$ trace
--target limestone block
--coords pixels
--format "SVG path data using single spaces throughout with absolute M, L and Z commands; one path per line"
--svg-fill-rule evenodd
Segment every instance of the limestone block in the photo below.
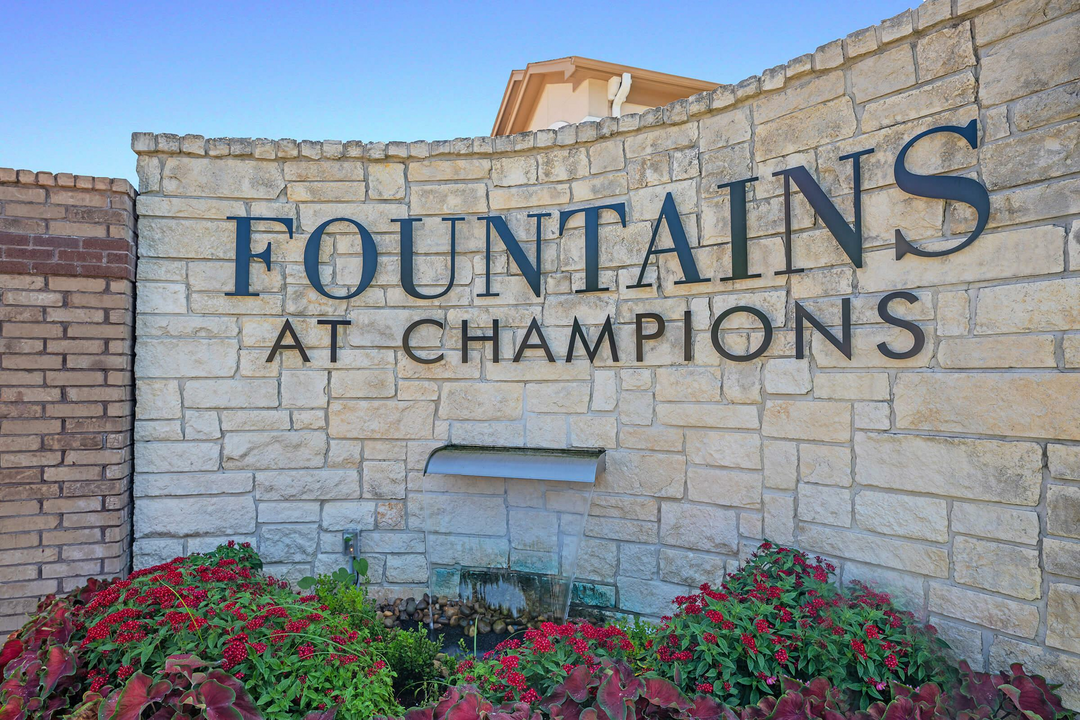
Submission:
M 317 547 L 318 529 L 316 525 L 265 526 L 261 529 L 259 547 L 260 556 L 266 563 L 287 562 L 307 562 L 313 560 Z
M 364 460 L 362 471 L 362 479 L 363 497 L 368 498 L 405 498 L 406 482 L 406 471 L 404 462 Z
M 1074 400 L 1080 396 L 1080 375 L 1045 373 L 1012 374 L 1004 373 L 951 373 L 938 375 L 922 373 L 900 373 L 894 387 L 896 420 L 898 428 L 1057 439 L 1080 439 L 1080 404 Z
M 136 418 L 144 420 L 172 419 L 181 417 L 181 402 L 178 382 L 174 380 L 156 380 L 140 379 L 136 386 Z
M 549 511 L 535 510 L 510 510 L 508 519 L 511 547 L 515 549 L 547 553 L 555 552 L 558 548 L 559 518 L 557 514 Z
M 1075 621 L 1080 615 L 1080 586 L 1061 583 L 1051 583 L 1047 603 L 1047 628 L 1046 643 L 1050 646 L 1074 652 L 1080 652 L 1080 625 Z
M 236 339 L 200 339 L 142 338 L 137 343 L 135 366 L 136 375 L 141 378 L 168 377 L 180 378 L 195 377 L 232 377 L 238 368 L 238 343 Z
M 1038 550 L 1017 547 L 994 542 L 958 536 L 953 543 L 954 578 L 960 583 L 1010 595 L 1027 600 L 1035 600 L 1042 596 L 1041 582 L 1042 578 Z
M 953 73 L 976 64 L 973 47 L 971 22 L 969 21 L 939 31 L 921 38 L 916 45 L 916 53 L 918 60 L 919 80 L 923 82 L 945 75 Z
M 293 182 L 288 184 L 287 189 L 288 200 L 296 202 L 361 202 L 366 195 L 368 186 L 363 182 L 355 182 L 337 181 L 335 182 Z
M 331 162 L 293 161 L 284 163 L 284 177 L 288 182 L 327 181 L 364 181 L 364 163 L 351 161 Z
M 589 161 L 587 151 L 583 148 L 568 148 L 552 150 L 541 154 L 536 159 L 538 166 L 538 182 L 545 183 L 569 180 L 584 177 L 589 174 Z M 611 146 L 610 150 L 618 149 L 619 158 L 621 162 L 621 142 L 603 143 Z M 593 146 L 592 150 L 595 156 L 597 146 Z M 605 171 L 594 168 L 593 172 L 601 172 Z M 597 165 L 605 165 L 602 161 Z M 604 169 L 619 169 L 608 167 Z
M 923 578 L 909 574 L 853 562 L 844 563 L 843 580 L 846 587 L 854 581 L 862 582 L 878 592 L 887 592 L 900 607 L 913 613 L 920 619 L 926 619 L 926 602 Z
M 509 545 L 505 538 L 480 538 L 467 536 L 445 535 L 433 535 L 429 537 L 427 554 L 428 560 L 432 565 L 458 565 L 494 568 L 508 567 Z
M 645 522 L 618 518 L 599 517 L 591 516 L 586 521 L 585 534 L 589 536 L 632 543 L 656 543 L 658 539 L 658 526 L 656 521 Z
M 211 412 L 190 411 L 185 414 L 184 425 L 184 438 L 188 440 L 215 440 L 221 438 L 221 430 L 217 413 Z
M 888 373 L 864 373 L 860 372 L 828 373 L 823 372 L 816 375 L 814 379 L 814 396 L 818 399 L 843 400 L 868 400 L 885 401 L 890 399 L 890 386 Z
M 875 536 L 860 534 L 836 528 L 812 526 L 801 526 L 799 539 L 804 549 L 861 561 L 918 574 L 944 578 L 949 576 L 949 558 L 946 550 L 910 542 Z
M 855 438 L 856 478 L 860 484 L 903 491 L 1032 506 L 1039 502 L 1042 460 L 1041 448 L 1036 443 L 868 433 L 857 433 Z
M 1040 530 L 1039 516 L 1033 511 L 1018 510 L 992 505 L 987 505 L 955 501 L 952 508 L 951 523 L 954 532 L 987 538 L 1034 545 L 1038 542 Z
M 838 442 L 847 442 L 851 436 L 851 407 L 849 403 L 826 401 L 791 401 L 767 400 L 765 408 L 762 433 L 770 437 Z
M 523 409 L 523 386 L 512 383 L 461 383 L 445 384 L 443 388 L 443 396 L 439 412 L 439 418 L 454 420 L 513 420 L 521 417 Z
M 1074 117 L 1080 113 L 1080 83 L 1076 82 L 1062 86 L 1018 100 L 1013 107 L 1014 122 L 1018 130 L 1027 131 L 1054 122 Z
M 279 163 L 242 160 L 228 160 L 217 158 L 202 158 L 170 157 L 165 160 L 161 184 L 162 192 L 167 195 L 226 197 L 245 199 L 275 199 L 286 185 Z
M 850 69 L 851 87 L 857 102 L 861 103 L 896 91 L 915 84 L 916 80 L 915 65 L 910 45 L 902 45 L 891 50 L 869 57 L 854 64 Z
M 619 597 L 619 609 L 628 612 L 657 617 L 670 614 L 673 608 L 672 600 L 675 596 L 687 593 L 687 586 L 656 581 L 625 577 L 620 576 L 617 580 L 617 585 Z
M 783 92 L 766 96 L 754 102 L 754 121 L 762 123 L 797 110 L 826 101 L 844 94 L 845 88 L 843 71 L 826 72 L 785 87 Z M 708 121 L 714 118 L 708 118 L 702 121 L 702 138 L 703 144 L 708 136 L 706 129 Z M 749 139 L 749 131 L 740 139 Z M 731 144 L 730 140 L 720 144 Z M 742 110 L 733 112 L 745 112 Z
M 961 619 L 975 624 L 1027 638 L 1034 637 L 1039 625 L 1039 612 L 1037 607 L 1009 599 L 939 583 L 930 583 L 929 608 L 930 612 Z
M 270 408 L 278 406 L 278 384 L 276 379 L 231 379 L 227 380 L 191 380 L 186 383 L 184 389 L 185 408 Z
M 588 150 L 591 173 L 599 173 L 622 169 L 624 165 L 623 143 L 622 139 L 617 139 L 592 145 Z M 546 154 L 541 156 L 541 169 L 546 163 Z M 557 179 L 552 176 L 552 180 Z
M 1067 576 L 1073 578 L 1080 578 L 1080 545 L 1072 542 L 1063 541 L 1051 538 L 1043 538 L 1043 551 L 1044 565 L 1048 573 Z
M 447 429 L 452 432 L 451 438 L 455 444 L 474 445 L 486 445 L 500 447 L 516 447 L 524 444 L 524 428 L 520 421 L 510 422 L 469 422 L 455 421 L 451 424 L 447 423 Z M 437 421 L 437 423 L 445 423 L 448 421 Z
M 605 470 L 597 479 L 596 490 L 600 491 L 659 497 L 678 498 L 683 496 L 686 458 L 681 455 L 616 451 L 609 451 L 606 456 Z M 578 418 L 571 418 L 571 426 Z
M 641 133 L 628 136 L 624 142 L 626 157 L 632 158 L 682 147 L 687 147 L 694 144 L 698 137 L 698 130 L 697 123 L 686 123 L 679 125 L 667 126 Z
M 620 422 L 624 425 L 651 425 L 653 416 L 653 395 L 649 392 L 623 392 L 620 397 L 618 409 Z
M 361 548 L 364 553 L 423 553 L 425 548 L 425 537 L 423 533 L 415 532 L 365 532 L 361 537 Z
M 641 497 L 632 497 L 609 495 L 594 495 L 590 509 L 590 514 L 599 516 L 656 521 L 658 507 L 656 499 Z M 549 490 L 547 494 L 548 508 L 553 510 L 553 491 Z M 580 512 L 580 501 L 571 508 L 556 508 L 565 511 Z
M 802 521 L 826 524 L 844 527 L 850 527 L 852 513 L 850 492 L 847 488 L 829 487 L 804 483 L 798 486 L 798 518 Z
M 405 199 L 405 166 L 401 163 L 370 163 L 368 167 L 368 194 L 370 199 L 376 200 Z
M 576 577 L 583 579 L 609 582 L 614 581 L 618 563 L 618 547 L 617 543 L 589 538 L 584 538 L 577 553 L 576 568 Z
M 1076 54 L 1058 52 L 1061 47 L 1074 47 L 1080 40 L 1080 17 L 1072 14 L 1012 36 L 981 51 L 980 100 L 986 105 L 994 105 L 1075 79 L 1080 75 L 1080 58 Z M 976 31 L 980 44 L 986 42 L 983 31 L 990 35 L 994 32 L 976 20 Z
M 261 502 L 258 507 L 258 523 L 315 523 L 319 521 L 321 511 L 319 501 L 309 502 Z
M 979 152 L 986 186 L 991 190 L 1014 186 L 1030 182 L 1040 181 L 1076 172 L 1080 165 L 1080 154 L 1075 150 L 1080 138 L 1080 122 L 1075 122 L 1059 125 L 989 144 Z M 1080 23 L 1076 34 L 1080 37 Z M 1080 62 L 1076 67 L 1080 72 Z
M 764 495 L 763 530 L 763 538 L 782 543 L 790 543 L 794 542 L 795 516 L 795 498 L 790 496 Z
M 1056 444 L 1049 444 L 1047 448 L 1048 454 L 1048 464 L 1051 476 L 1059 479 L 1080 480 L 1080 447 Z
M 787 490 L 795 489 L 797 481 L 798 457 L 797 445 L 795 443 L 776 441 L 764 441 L 764 485 L 768 488 Z
M 449 185 L 414 185 L 410 187 L 409 215 L 444 215 L 452 213 L 482 214 L 488 210 L 487 186 L 480 183 L 464 183 Z
M 588 413 L 591 385 L 587 383 L 528 383 L 526 387 L 526 395 L 527 407 L 530 412 L 549 413 Z
M 703 151 L 730 146 L 751 139 L 751 114 L 748 106 L 735 110 L 711 115 L 701 120 L 701 137 L 699 148 Z M 843 85 L 843 80 L 841 76 L 840 81 L 841 92 Z
M 459 533 L 471 535 L 500 536 L 507 534 L 507 518 L 508 512 L 502 497 L 473 495 L 465 496 L 443 495 L 429 495 L 421 497 L 410 497 L 408 510 L 410 529 L 425 528 L 431 533 Z
M 663 544 L 684 548 L 724 553 L 735 553 L 738 548 L 737 514 L 733 511 L 709 506 L 703 506 L 672 502 L 662 502 L 661 506 L 660 523 L 660 540 Z
M 428 581 L 428 565 L 426 555 L 418 554 L 393 554 L 386 557 L 385 575 L 387 582 L 418 583 L 424 583 Z
M 938 361 L 942 368 L 976 368 L 980 369 L 1003 368 L 1056 368 L 1055 339 L 1052 335 L 1030 335 L 951 339 L 942 339 L 938 349 Z
M 969 71 L 958 75 L 927 84 L 923 84 L 905 92 L 868 103 L 864 108 L 862 119 L 862 132 L 870 132 L 905 121 L 934 114 L 949 109 L 969 105 L 975 101 L 977 86 L 973 73 Z
M 183 539 L 141 539 L 133 542 L 133 569 L 137 570 L 165 563 L 184 555 Z
M 533 447 L 562 448 L 567 446 L 567 426 L 566 417 L 559 415 L 543 415 L 539 416 L 529 416 L 526 421 L 526 444 Z
M 222 411 L 221 428 L 226 431 L 255 430 L 287 430 L 291 427 L 289 411 L 259 410 Z
M 762 124 L 758 126 L 755 141 L 755 158 L 759 161 L 796 152 L 850 137 L 855 133 L 857 125 L 851 100 L 845 97 L 838 97 Z
M 499 211 L 550 205 L 561 206 L 570 202 L 570 188 L 565 185 L 550 185 L 548 186 L 525 186 L 510 188 L 492 188 L 489 194 L 489 200 L 492 211 Z
M 761 507 L 762 474 L 739 472 L 709 468 L 692 468 L 687 469 L 688 500 L 735 507 L 742 507 L 756 509 Z
M 666 402 L 720 403 L 721 378 L 720 371 L 714 368 L 684 367 L 657 367 L 657 401 Z
M 985 670 L 983 656 L 983 634 L 981 629 L 971 627 L 939 618 L 934 618 L 932 623 L 938 631 L 938 636 L 948 644 L 949 648 L 945 652 L 945 656 L 952 662 L 957 664 L 961 661 L 967 661 L 974 670 L 981 672 Z
M 767 361 L 765 365 L 764 382 L 766 391 L 773 394 L 794 395 L 803 395 L 810 391 L 812 384 L 810 373 L 809 360 L 803 360 L 792 358 L 775 358 Z
M 365 439 L 372 438 L 427 439 L 432 437 L 435 403 L 420 401 L 371 401 L 330 401 L 329 406 L 329 435 L 333 438 L 350 438 Z
M 590 415 L 569 417 L 570 444 L 574 447 L 591 448 L 613 448 L 617 442 L 617 432 L 618 428 L 617 419 L 612 417 Z M 610 469 L 612 456 L 609 452 L 607 462 Z
M 169 283 L 145 283 L 140 283 L 139 294 L 139 312 L 150 314 L 182 314 L 187 312 L 187 289 L 185 285 Z
M 698 431 L 687 431 L 686 436 L 686 459 L 691 463 L 715 466 L 759 470 L 763 468 L 761 454 L 762 440 L 757 434 Z
M 182 474 L 161 473 L 149 475 L 145 474 L 136 474 L 134 478 L 134 488 L 133 493 L 135 497 L 154 496 L 175 496 L 247 493 L 252 491 L 254 477 L 252 473 L 228 473 Z
M 1063 278 L 1043 281 L 984 288 L 980 291 L 976 315 L 976 333 L 984 334 L 1068 330 L 1080 329 L 1080 278 Z
M 535 156 L 525 155 L 527 156 L 513 156 L 502 158 L 496 158 L 492 160 L 492 183 L 497 186 L 508 186 L 532 184 L 537 182 L 537 161 Z
M 969 299 L 965 291 L 941 292 L 938 297 L 937 314 L 937 333 L 941 336 L 967 335 L 970 320 Z
M 942 500 L 864 490 L 856 495 L 855 502 L 856 520 L 860 528 L 884 534 L 943 543 L 949 540 L 947 503 Z
M 620 550 L 619 569 L 619 575 L 643 579 L 652 579 L 657 575 L 658 555 L 658 548 L 635 545 L 623 545 Z
M 224 535 L 236 533 L 254 533 L 256 528 L 256 511 L 252 497 L 217 496 L 205 497 L 201 496 L 186 498 L 144 498 L 134 505 L 134 531 L 137 538 L 157 536 L 180 537 L 195 535 Z
M 142 442 L 135 446 L 135 472 L 180 472 L 213 471 L 219 468 L 220 443 L 170 442 Z
M 324 465 L 328 439 L 323 432 L 307 431 L 285 432 L 227 433 L 224 440 L 223 465 L 225 469 L 245 469 L 268 470 L 302 468 L 318 468 Z
M 659 563 L 661 580 L 696 587 L 705 581 L 716 587 L 722 584 L 725 574 L 723 558 L 717 556 L 698 553 L 684 552 L 667 548 L 661 548 Z
M 848 447 L 802 444 L 799 449 L 799 470 L 802 481 L 808 483 L 846 487 L 850 487 L 852 482 L 851 473 L 851 452 Z
M 281 373 L 281 408 L 324 408 L 327 403 L 328 372 L 324 371 L 292 370 L 286 370 Z
M 1076 538 L 1080 538 L 1080 487 L 1056 485 L 1050 485 L 1047 490 L 1047 531 L 1053 535 Z
M 657 406 L 657 418 L 661 424 L 683 426 L 740 429 L 758 429 L 760 425 L 757 408 L 746 405 L 723 405 L 692 403 L 662 403 Z
M 1020 662 L 1026 670 L 1051 678 L 1058 678 L 1063 684 L 1057 691 L 1066 707 L 1073 708 L 1080 707 L 1080 662 L 1077 658 L 1037 646 L 998 636 L 994 638 L 989 657 L 991 667 L 1007 667 L 1010 663 Z
M 395 393 L 395 380 L 393 371 L 387 370 L 334 370 L 330 377 L 330 393 L 333 398 L 382 398 L 393 397 Z M 421 399 L 421 398 L 403 398 L 401 399 Z M 406 383 L 402 383 L 403 391 Z M 420 383 L 411 383 L 412 386 Z

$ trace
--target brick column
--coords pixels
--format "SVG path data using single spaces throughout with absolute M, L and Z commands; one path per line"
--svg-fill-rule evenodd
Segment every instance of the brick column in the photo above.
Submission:
M 121 575 L 129 569 L 133 407 L 133 331 L 135 250 L 134 191 L 126 180 L 0 169 L 0 634 L 20 626 L 42 595 L 70 590 L 88 577 Z

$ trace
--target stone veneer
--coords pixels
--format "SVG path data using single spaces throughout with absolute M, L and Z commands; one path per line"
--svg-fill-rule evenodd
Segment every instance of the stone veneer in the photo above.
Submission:
M 0 168 L 0 635 L 21 625 L 43 595 L 74 589 L 88 577 L 124 574 L 130 565 L 133 392 L 132 364 L 135 245 L 134 191 L 126 180 Z
M 254 541 L 274 573 L 292 577 L 341 564 L 342 530 L 360 527 L 379 591 L 392 596 L 422 592 L 428 561 L 507 565 L 524 557 L 512 533 L 526 512 L 560 512 L 557 497 L 523 481 L 428 477 L 442 508 L 426 546 L 419 492 L 427 453 L 445 443 L 608 447 L 607 470 L 597 485 L 579 572 L 624 610 L 658 616 L 691 584 L 715 580 L 766 537 L 824 554 L 838 562 L 844 582 L 866 578 L 893 590 L 905 606 L 931 619 L 958 654 L 982 668 L 1019 660 L 1060 682 L 1070 705 L 1080 707 L 1080 163 L 1080 14 L 1075 3 L 1041 0 L 934 0 L 739 83 L 639 114 L 511 136 L 405 143 L 324 142 L 134 134 L 141 193 L 137 375 L 135 563 L 145 565 L 234 538 Z M 971 247 L 944 258 L 894 257 L 894 228 L 918 243 L 965 236 L 974 222 L 969 206 L 907 195 L 893 184 L 892 164 L 901 145 L 926 128 L 979 121 L 978 151 L 955 136 L 937 135 L 914 147 L 910 168 L 978 177 L 992 195 L 988 229 Z M 605 212 L 600 236 L 603 293 L 581 294 L 584 260 L 581 215 L 560 236 L 553 216 L 543 234 L 544 298 L 537 298 L 496 240 L 492 263 L 497 297 L 483 297 L 484 214 L 504 214 L 532 257 L 533 212 L 626 202 L 626 229 Z M 324 299 L 304 279 L 303 246 L 313 227 L 334 216 L 356 219 L 373 232 L 381 256 L 373 285 L 352 301 Z M 783 276 L 784 197 L 775 170 L 804 165 L 851 221 L 852 165 L 838 157 L 867 147 L 876 151 L 862 158 L 865 267 L 856 271 L 800 195 L 791 208 L 795 259 L 807 272 Z M 594 339 L 605 317 L 614 319 L 624 362 L 548 362 L 535 350 L 517 365 L 508 361 L 534 316 L 561 357 L 576 315 Z M 678 203 L 705 285 L 683 285 L 674 254 L 662 255 L 655 286 L 631 290 L 666 193 Z M 777 329 L 770 351 L 757 362 L 720 361 L 707 332 L 717 314 L 739 303 L 763 309 Z M 419 216 L 416 281 L 428 290 L 442 287 L 449 269 L 446 215 L 470 216 L 459 225 L 456 285 L 437 302 L 416 301 L 400 289 L 396 217 Z M 273 242 L 273 269 L 252 263 L 254 297 L 232 297 L 235 216 L 294 217 L 298 231 L 291 241 L 280 224 L 255 224 L 253 251 Z M 852 297 L 854 359 L 848 362 L 814 331 L 807 360 L 794 359 L 793 304 L 797 299 L 837 332 L 841 297 Z M 759 176 L 748 190 L 751 280 L 720 282 L 731 270 L 727 181 Z M 874 349 L 883 340 L 903 348 L 911 336 L 880 322 L 874 309 L 885 292 L 914 292 L 918 302 L 895 310 L 922 327 L 928 344 L 912 359 L 890 360 Z M 362 265 L 358 236 L 340 223 L 322 249 L 324 280 L 339 291 L 356 286 Z M 502 363 L 479 351 L 464 365 L 457 357 L 461 319 L 489 329 L 492 317 L 502 322 Z M 417 365 L 400 350 L 403 330 L 422 317 L 444 321 L 445 336 L 416 335 L 420 345 L 447 347 L 444 362 Z M 634 313 L 655 312 L 668 319 L 667 334 L 634 363 Z M 287 315 L 310 350 L 310 364 L 291 351 L 264 362 Z M 329 364 L 329 333 L 317 317 L 350 318 L 338 364 Z M 730 350 L 757 346 L 760 330 L 729 322 L 722 337 Z M 693 311 L 694 361 L 682 361 L 682 313 Z

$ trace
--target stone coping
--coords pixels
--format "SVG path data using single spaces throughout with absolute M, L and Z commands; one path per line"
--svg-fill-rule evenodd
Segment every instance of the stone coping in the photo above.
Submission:
M 843 67 L 847 62 L 900 42 L 935 26 L 964 17 L 1000 0 L 925 0 L 920 6 L 821 46 L 812 53 L 806 53 L 734 84 L 726 85 L 638 113 L 573 124 L 554 129 L 521 132 L 513 135 L 466 137 L 449 140 L 369 142 L 359 141 L 209 137 L 193 134 L 133 132 L 131 148 L 138 155 L 232 156 L 271 160 L 276 159 L 423 159 L 434 156 L 488 155 L 564 146 L 593 141 L 654 126 L 682 124 L 695 117 L 739 104 L 748 99 L 783 90 L 790 80 L 802 80 L 822 71 Z
M 134 188 L 127 179 L 76 175 L 69 173 L 56 173 L 0 167 L 0 183 L 10 183 L 50 187 L 71 188 L 96 191 L 125 193 L 134 199 L 136 192 Z

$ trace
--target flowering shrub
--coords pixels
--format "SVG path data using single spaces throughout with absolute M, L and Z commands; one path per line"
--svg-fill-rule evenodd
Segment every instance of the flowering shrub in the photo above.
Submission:
M 362 628 L 351 627 L 346 617 L 332 613 L 315 595 L 298 597 L 285 582 L 261 576 L 258 556 L 247 546 L 228 545 L 208 555 L 194 555 L 133 573 L 127 579 L 99 585 L 79 601 L 59 600 L 72 630 L 60 641 L 75 657 L 74 690 L 105 694 L 139 673 L 153 678 L 162 671 L 169 656 L 193 652 L 244 683 L 267 720 L 290 720 L 308 712 L 336 708 L 342 718 L 363 718 L 397 708 L 392 691 L 392 673 L 379 654 L 380 645 Z M 18 680 L 7 670 L 8 681 L 0 689 L 0 708 L 30 683 L 24 668 Z M 72 691 L 57 694 L 65 685 L 57 682 L 51 701 L 70 707 Z M 33 640 L 36 631 L 31 623 L 13 641 L 25 645 Z
M 563 680 L 579 668 L 586 668 L 590 673 L 599 668 L 603 660 L 633 657 L 637 649 L 624 630 L 617 626 L 597 627 L 587 623 L 578 624 L 568 623 L 560 625 L 545 621 L 540 628 L 526 630 L 522 637 L 505 640 L 483 658 L 489 663 L 478 665 L 471 661 L 462 661 L 456 668 L 456 678 L 467 683 L 476 683 L 481 691 L 496 702 L 518 700 L 528 703 L 535 703 L 550 692 Z
M 835 568 L 820 559 L 812 560 L 799 551 L 765 543 L 739 572 L 729 576 L 720 590 L 703 584 L 697 594 L 675 598 L 678 611 L 660 626 L 657 637 L 647 650 L 650 656 L 646 664 L 665 677 L 679 677 L 682 690 L 712 694 L 730 705 L 753 704 L 763 696 L 778 695 L 780 678 L 787 677 L 805 681 L 822 676 L 837 688 L 853 693 L 863 707 L 888 696 L 888 682 L 895 681 L 915 685 L 931 682 L 947 685 L 951 676 L 938 650 L 933 628 L 916 624 L 911 614 L 895 610 L 888 596 L 857 585 L 854 592 L 838 590 L 830 581 Z

